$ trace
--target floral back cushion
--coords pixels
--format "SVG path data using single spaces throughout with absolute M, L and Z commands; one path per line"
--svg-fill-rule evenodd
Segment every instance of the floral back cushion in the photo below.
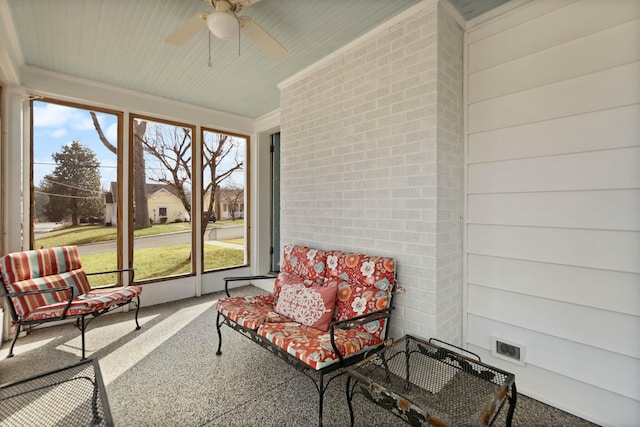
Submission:
M 392 258 L 382 257 L 374 257 L 357 253 L 332 252 L 327 255 L 327 276 L 339 278 L 351 283 L 355 283 L 367 286 L 374 286 L 379 289 L 385 290 L 392 289 L 395 279 L 395 262 Z
M 324 286 L 337 286 L 337 293 L 333 321 L 341 321 L 388 308 L 391 302 L 391 288 L 381 289 L 371 286 L 366 286 L 361 284 L 349 282 L 338 278 L 328 278 Z M 359 329 L 370 334 L 376 339 L 384 339 L 385 323 L 387 322 L 383 319 L 373 321 L 359 327 Z
M 303 246 L 289 245 L 284 247 L 283 260 L 281 267 L 281 272 L 299 276 L 317 283 L 323 283 L 325 275 L 327 253 L 326 251 L 314 249 Z

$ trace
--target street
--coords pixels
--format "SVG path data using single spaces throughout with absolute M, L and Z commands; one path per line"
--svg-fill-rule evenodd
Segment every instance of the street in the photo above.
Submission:
M 184 231 L 137 238 L 134 239 L 134 249 L 141 249 L 165 246 L 183 244 L 189 244 L 191 241 L 191 231 Z M 81 256 L 101 253 L 114 252 L 116 249 L 116 240 L 106 242 L 82 245 L 77 246 Z M 230 244 L 211 239 L 217 236 L 209 230 L 205 234 L 205 243 L 238 249 L 243 249 L 243 245 Z M 218 229 L 218 238 L 223 240 L 243 237 L 243 227 L 227 227 L 225 236 L 221 236 Z

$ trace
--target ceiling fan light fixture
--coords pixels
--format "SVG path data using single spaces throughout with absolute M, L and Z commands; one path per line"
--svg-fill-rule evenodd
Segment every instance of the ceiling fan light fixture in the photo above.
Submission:
M 207 15 L 207 26 L 211 33 L 218 38 L 224 40 L 232 39 L 238 36 L 239 30 L 239 23 L 237 18 L 233 14 L 225 12 L 215 11 Z

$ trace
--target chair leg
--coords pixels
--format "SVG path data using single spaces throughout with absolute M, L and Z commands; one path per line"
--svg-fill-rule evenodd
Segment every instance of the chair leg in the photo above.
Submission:
M 82 352 L 82 356 L 81 360 L 85 360 L 85 331 L 86 327 L 85 320 L 85 316 L 83 315 L 78 319 L 79 323 L 79 327 L 81 331 Z
M 216 321 L 216 325 L 218 337 L 218 348 L 215 354 L 218 356 L 222 354 L 221 352 L 222 340 L 221 330 L 220 327 L 221 327 L 220 318 L 221 314 L 218 311 Z
M 6 357 L 9 358 L 14 356 L 13 352 L 14 346 L 21 331 L 21 324 L 19 323 L 18 322 L 16 332 L 11 344 L 8 356 Z
M 136 310 L 135 317 L 136 329 L 134 330 L 138 330 L 142 328 L 141 327 L 138 322 L 138 316 L 140 305 L 140 298 L 138 294 L 137 298 L 137 302 L 133 304 L 137 305 L 136 306 Z

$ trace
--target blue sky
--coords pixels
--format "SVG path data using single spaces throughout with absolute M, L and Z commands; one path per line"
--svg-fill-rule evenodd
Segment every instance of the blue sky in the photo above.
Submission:
M 61 147 L 76 140 L 93 150 L 101 164 L 101 180 L 103 189 L 108 189 L 109 183 L 117 179 L 117 156 L 107 149 L 100 140 L 92 122 L 89 111 L 64 106 L 56 104 L 35 101 L 33 112 L 33 139 L 34 185 L 38 186 L 45 175 L 53 171 L 55 164 L 51 155 L 60 151 Z M 113 145 L 117 143 L 117 116 L 101 113 L 96 114 L 106 136 Z
M 88 110 L 80 109 L 46 102 L 34 101 L 33 116 L 33 141 L 34 185 L 39 186 L 44 176 L 52 172 L 55 167 L 52 155 L 60 151 L 62 147 L 76 140 L 93 150 L 101 165 L 100 171 L 103 190 L 109 190 L 110 182 L 117 180 L 117 156 L 106 148 L 99 139 Z M 117 115 L 96 112 L 97 117 L 108 140 L 115 145 L 117 141 Z M 244 176 L 242 172 L 237 172 L 227 181 L 225 185 L 243 185 Z M 223 170 L 233 165 L 233 156 L 229 156 L 218 166 Z M 149 160 L 147 167 L 159 167 L 157 161 Z M 244 149 L 238 155 L 241 161 L 244 161 Z M 209 181 L 205 175 L 205 183 Z

